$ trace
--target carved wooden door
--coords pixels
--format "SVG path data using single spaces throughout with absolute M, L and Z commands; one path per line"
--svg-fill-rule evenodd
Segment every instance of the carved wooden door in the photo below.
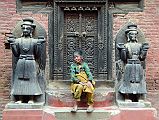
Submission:
M 64 13 L 64 58 L 63 62 L 64 62 L 63 66 L 64 70 L 64 79 L 68 79 L 70 77 L 69 72 L 70 74 L 69 67 L 70 65 L 73 61 L 73 52 L 77 49 L 82 49 L 84 52 L 85 57 L 84 59 L 88 64 L 94 77 L 97 77 L 98 71 L 98 59 L 97 61 L 98 53 L 97 47 L 98 41 L 98 34 L 97 36 L 98 30 L 97 32 L 98 27 L 97 18 L 98 20 L 97 13 L 98 12 L 92 11 L 94 12 L 89 11 L 89 12 L 74 11 L 70 12 L 70 11 Z

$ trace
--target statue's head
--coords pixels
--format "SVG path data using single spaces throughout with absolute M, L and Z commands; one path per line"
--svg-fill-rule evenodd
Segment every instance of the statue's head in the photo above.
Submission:
M 137 42 L 137 36 L 138 32 L 137 29 L 137 25 L 133 24 L 132 25 L 128 25 L 126 30 L 125 33 L 127 37 L 127 42 L 133 41 L 131 42 Z
M 34 22 L 32 19 L 28 18 L 24 19 L 23 18 L 23 22 L 21 26 L 22 32 L 22 36 L 26 36 L 24 37 L 28 36 L 32 37 L 32 33 L 36 26 L 33 22 Z
M 83 51 L 81 50 L 77 50 L 76 52 L 75 50 L 73 57 L 74 55 L 74 61 L 77 63 L 81 63 L 83 60 Z

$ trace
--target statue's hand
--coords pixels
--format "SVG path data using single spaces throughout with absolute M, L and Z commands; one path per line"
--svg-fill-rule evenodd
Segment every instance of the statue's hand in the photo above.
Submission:
M 40 43 L 41 44 L 46 42 L 45 38 L 43 36 L 39 36 L 41 37 L 38 37 L 38 43 Z
M 10 37 L 6 40 L 10 43 L 14 43 L 15 41 L 15 40 L 14 36 L 8 36 Z
M 142 49 L 147 51 L 149 48 L 149 44 L 147 43 L 142 43 Z
M 117 49 L 122 50 L 120 49 L 125 49 L 124 43 L 118 43 L 117 45 Z

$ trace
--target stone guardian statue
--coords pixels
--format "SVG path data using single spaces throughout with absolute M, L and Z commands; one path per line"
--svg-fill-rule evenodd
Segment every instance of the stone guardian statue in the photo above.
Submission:
M 14 60 L 13 67 L 13 72 L 12 81 L 11 92 L 12 100 L 16 103 L 27 103 L 32 104 L 36 102 L 44 102 L 44 99 L 40 97 L 45 95 L 44 94 L 44 87 L 45 83 L 44 79 L 45 63 L 45 42 L 46 42 L 44 37 L 40 36 L 36 39 L 33 38 L 33 33 L 36 27 L 33 20 L 31 19 L 23 19 L 21 26 L 22 33 L 21 37 L 16 39 L 14 36 L 10 36 L 8 40 L 10 44 L 13 55 L 13 62 Z
M 128 100 L 134 102 L 138 102 L 138 101 L 143 99 L 145 97 L 143 97 L 147 92 L 146 88 L 145 71 L 145 61 L 147 53 L 147 51 L 149 48 L 149 44 L 145 42 L 141 43 L 140 44 L 137 38 L 138 33 L 137 26 L 138 25 L 133 24 L 132 25 L 128 25 L 126 30 L 125 33 L 127 39 L 126 43 L 117 43 L 117 45 L 116 46 L 119 52 L 119 61 L 117 65 L 117 69 L 120 70 L 120 74 L 117 75 L 118 83 L 117 87 L 117 91 L 122 98 L 124 100 Z

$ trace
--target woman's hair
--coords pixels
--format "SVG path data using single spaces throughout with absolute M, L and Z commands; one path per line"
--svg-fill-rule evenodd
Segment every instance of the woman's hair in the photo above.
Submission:
M 83 57 L 83 51 L 81 50 L 77 50 L 74 52 L 74 56 L 77 55 L 79 55 Z

